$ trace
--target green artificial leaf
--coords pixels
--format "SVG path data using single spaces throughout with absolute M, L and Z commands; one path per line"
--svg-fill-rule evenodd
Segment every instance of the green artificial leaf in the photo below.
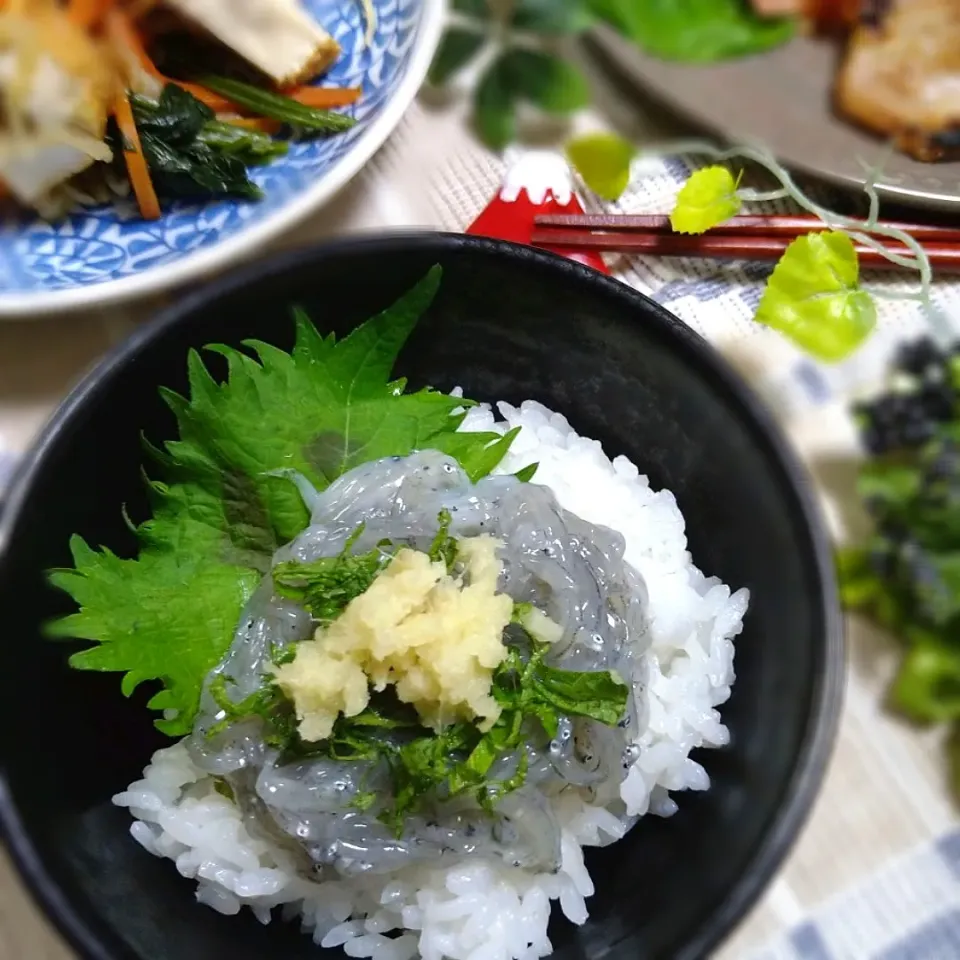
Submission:
M 544 35 L 555 36 L 577 34 L 587 29 L 593 21 L 588 5 L 584 0 L 518 0 L 514 5 L 512 24 L 513 28 L 525 30 Z
M 742 173 L 735 180 L 727 168 L 722 166 L 709 166 L 693 173 L 679 192 L 670 220 L 673 231 L 684 234 L 701 234 L 735 216 L 740 210 L 741 200 L 737 193 Z
M 960 720 L 960 647 L 947 645 L 939 641 L 927 640 L 916 644 L 907 651 L 891 690 L 891 699 L 894 706 L 913 720 L 920 722 L 937 722 Z
M 456 455 L 475 465 L 495 466 L 492 445 L 502 455 L 510 444 L 497 434 L 456 434 L 470 401 L 425 390 L 404 394 L 402 381 L 390 380 L 395 358 L 438 289 L 440 269 L 436 268 L 395 304 L 342 339 L 321 336 L 304 315 L 296 317 L 296 343 L 290 355 L 266 343 L 248 343 L 257 358 L 225 346 L 211 348 L 227 359 L 228 377 L 219 384 L 209 374 L 195 351 L 188 358 L 190 398 L 162 391 L 178 422 L 180 438 L 152 450 L 163 478 L 149 482 L 153 516 L 135 529 L 140 546 L 138 559 L 122 559 L 107 550 L 95 552 L 78 537 L 72 541 L 75 569 L 51 571 L 51 582 L 71 595 L 81 610 L 51 625 L 51 635 L 94 641 L 99 645 L 73 656 L 76 668 L 124 672 L 123 689 L 128 695 L 144 680 L 159 680 L 165 688 L 149 702 L 152 710 L 177 710 L 176 716 L 158 721 L 158 727 L 173 737 L 190 731 L 204 681 L 229 648 L 245 602 L 270 565 L 273 552 L 304 529 L 310 516 L 293 481 L 277 471 L 295 471 L 320 489 L 360 463 L 430 448 Z
M 876 325 L 877 314 L 873 299 L 859 287 L 859 264 L 852 240 L 844 233 L 832 231 L 803 235 L 792 241 L 771 275 L 757 311 L 756 320 L 778 331 L 820 360 L 836 361 L 848 356 L 867 338 Z
M 475 92 L 474 105 L 474 121 L 477 132 L 483 142 L 494 150 L 502 150 L 514 140 L 516 131 L 515 114 L 515 94 L 511 84 L 511 78 L 503 57 L 499 57 L 488 68 L 480 80 Z
M 429 83 L 438 87 L 443 86 L 455 75 L 469 64 L 480 51 L 486 43 L 486 35 L 474 31 L 451 26 L 444 35 L 430 68 L 428 79 Z
M 548 113 L 567 114 L 587 105 L 590 99 L 589 85 L 576 67 L 564 59 L 542 51 L 510 47 L 496 59 L 482 76 L 475 92 L 474 118 L 477 131 L 483 141 L 492 149 L 501 150 L 514 140 L 516 135 L 516 111 L 519 101 L 525 101 Z
M 507 51 L 502 58 L 502 67 L 515 97 L 522 99 L 549 113 L 566 114 L 586 106 L 590 100 L 589 85 L 579 70 L 570 62 L 558 56 L 540 51 L 517 47 Z
M 611 202 L 619 199 L 628 187 L 631 179 L 631 165 L 638 152 L 635 145 L 613 133 L 599 133 L 584 136 L 569 143 L 566 148 L 566 157 L 590 190 L 602 198 Z
M 761 17 L 753 11 L 747 0 L 624 0 L 588 0 L 594 14 L 608 22 L 650 54 L 663 59 L 694 63 L 713 62 L 762 52 L 783 44 L 793 37 L 797 26 L 793 20 Z

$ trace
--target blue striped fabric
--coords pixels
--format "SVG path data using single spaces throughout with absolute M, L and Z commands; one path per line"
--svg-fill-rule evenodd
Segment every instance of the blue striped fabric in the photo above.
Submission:
M 845 893 L 829 901 L 811 918 L 753 956 L 750 960 L 960 960 L 960 832 L 959 828 L 934 843 L 915 850 Z

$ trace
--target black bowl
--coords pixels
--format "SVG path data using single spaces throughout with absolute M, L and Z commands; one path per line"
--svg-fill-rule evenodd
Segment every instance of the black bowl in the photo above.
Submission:
M 41 639 L 42 622 L 69 609 L 64 597 L 45 586 L 44 570 L 69 563 L 68 539 L 73 532 L 122 552 L 133 547 L 119 508 L 143 516 L 141 430 L 156 440 L 172 437 L 173 421 L 157 394 L 159 384 L 185 390 L 187 348 L 254 337 L 290 347 L 290 304 L 302 304 L 319 325 L 342 333 L 381 309 L 438 262 L 446 269 L 440 295 L 399 361 L 412 385 L 463 386 L 468 396 L 483 400 L 534 398 L 567 415 L 577 431 L 600 440 L 609 454 L 627 454 L 658 486 L 672 489 L 686 518 L 693 557 L 700 567 L 752 592 L 752 603 L 737 648 L 737 685 L 722 713 L 733 734 L 730 748 L 700 755 L 714 783 L 709 793 L 679 795 L 680 812 L 671 820 L 645 819 L 618 845 L 588 855 L 597 887 L 588 924 L 579 929 L 557 920 L 551 930 L 558 959 L 702 957 L 745 912 L 786 853 L 814 799 L 834 737 L 842 686 L 842 635 L 828 545 L 803 471 L 759 403 L 709 346 L 656 303 L 571 261 L 503 243 L 441 235 L 349 241 L 289 254 L 212 284 L 168 310 L 115 351 L 74 391 L 48 426 L 15 481 L 0 528 L 0 596 L 8 654 L 2 675 L 0 814 L 9 847 L 33 892 L 82 956 L 107 960 L 249 960 L 315 958 L 318 949 L 292 925 L 262 926 L 250 915 L 227 918 L 193 902 L 193 883 L 131 841 L 128 812 L 110 806 L 110 796 L 138 776 L 153 750 L 164 744 L 140 698 L 123 699 L 117 675 L 80 674 L 66 668 L 64 647 Z

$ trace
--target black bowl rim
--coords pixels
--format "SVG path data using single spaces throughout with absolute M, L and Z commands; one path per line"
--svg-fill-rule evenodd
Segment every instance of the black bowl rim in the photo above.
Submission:
M 786 857 L 807 820 L 831 758 L 839 724 L 844 688 L 845 641 L 830 540 L 807 472 L 766 407 L 714 347 L 656 301 L 617 280 L 567 258 L 518 244 L 452 233 L 432 232 L 396 232 L 337 239 L 275 254 L 252 266 L 231 272 L 183 296 L 119 344 L 94 366 L 56 409 L 16 471 L 0 520 L 0 557 L 6 552 L 10 531 L 49 452 L 92 396 L 106 387 L 117 371 L 141 352 L 162 331 L 181 322 L 208 303 L 279 273 L 331 255 L 389 255 L 399 247 L 420 244 L 442 253 L 469 250 L 480 255 L 516 259 L 572 276 L 576 281 L 605 295 L 630 301 L 647 323 L 655 323 L 731 394 L 779 460 L 810 532 L 824 610 L 823 637 L 826 671 L 816 682 L 806 737 L 785 793 L 787 799 L 757 850 L 751 864 L 674 960 L 694 960 L 708 955 L 749 911 Z M 56 878 L 46 870 L 32 842 L 7 784 L 5 772 L 0 769 L 0 833 L 31 895 L 67 941 L 86 960 L 119 960 L 118 949 L 133 957 L 118 941 L 108 947 L 63 894 Z

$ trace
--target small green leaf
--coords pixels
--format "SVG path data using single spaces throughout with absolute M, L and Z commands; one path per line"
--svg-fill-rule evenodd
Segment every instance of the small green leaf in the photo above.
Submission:
M 534 477 L 539 467 L 539 463 L 535 463 L 527 466 L 518 471 L 513 475 L 522 482 L 530 482 Z
M 458 546 L 457 541 L 449 532 L 452 520 L 450 511 L 445 508 L 438 513 L 438 530 L 428 552 L 431 562 L 443 562 L 450 573 L 453 569 L 458 555 Z
M 514 140 L 516 131 L 515 118 L 515 97 L 503 57 L 493 62 L 481 79 L 475 92 L 474 111 L 474 122 L 481 140 L 492 149 L 502 150 Z
M 631 165 L 638 152 L 632 143 L 612 133 L 598 133 L 584 136 L 569 143 L 566 148 L 567 158 L 589 189 L 605 200 L 616 201 L 621 197 L 629 185 L 631 177 Z
M 699 170 L 692 174 L 679 192 L 671 218 L 671 225 L 674 231 L 685 234 L 701 234 L 736 215 L 741 208 L 741 199 L 736 193 L 742 173 L 735 181 L 727 167 L 715 165 Z
M 451 27 L 445 34 L 434 58 L 428 76 L 429 83 L 435 86 L 443 86 L 457 73 L 468 65 L 484 46 L 487 38 L 482 34 L 461 28 Z
M 320 623 L 330 623 L 341 615 L 349 603 L 368 589 L 379 574 L 389 563 L 391 556 L 384 547 L 389 545 L 381 544 L 364 554 L 355 555 L 351 554 L 352 536 L 338 556 L 319 558 L 311 562 L 285 561 L 277 564 L 272 572 L 275 587 L 279 595 L 303 604 Z
M 756 316 L 757 321 L 779 331 L 802 348 L 821 360 L 836 361 L 848 356 L 867 338 L 876 325 L 877 313 L 872 298 L 859 287 L 859 265 L 853 242 L 847 234 L 833 231 L 803 235 L 792 241 L 770 277 Z
M 566 114 L 586 106 L 590 100 L 590 91 L 588 83 L 578 69 L 571 63 L 557 56 L 539 51 L 514 47 L 503 56 L 503 68 L 509 80 L 511 92 L 548 113 Z
M 591 672 L 575 672 L 559 670 L 540 664 L 534 672 L 532 679 L 533 688 L 539 701 L 555 709 L 559 714 L 588 717 L 610 726 L 615 726 L 624 714 L 630 688 L 613 671 Z

